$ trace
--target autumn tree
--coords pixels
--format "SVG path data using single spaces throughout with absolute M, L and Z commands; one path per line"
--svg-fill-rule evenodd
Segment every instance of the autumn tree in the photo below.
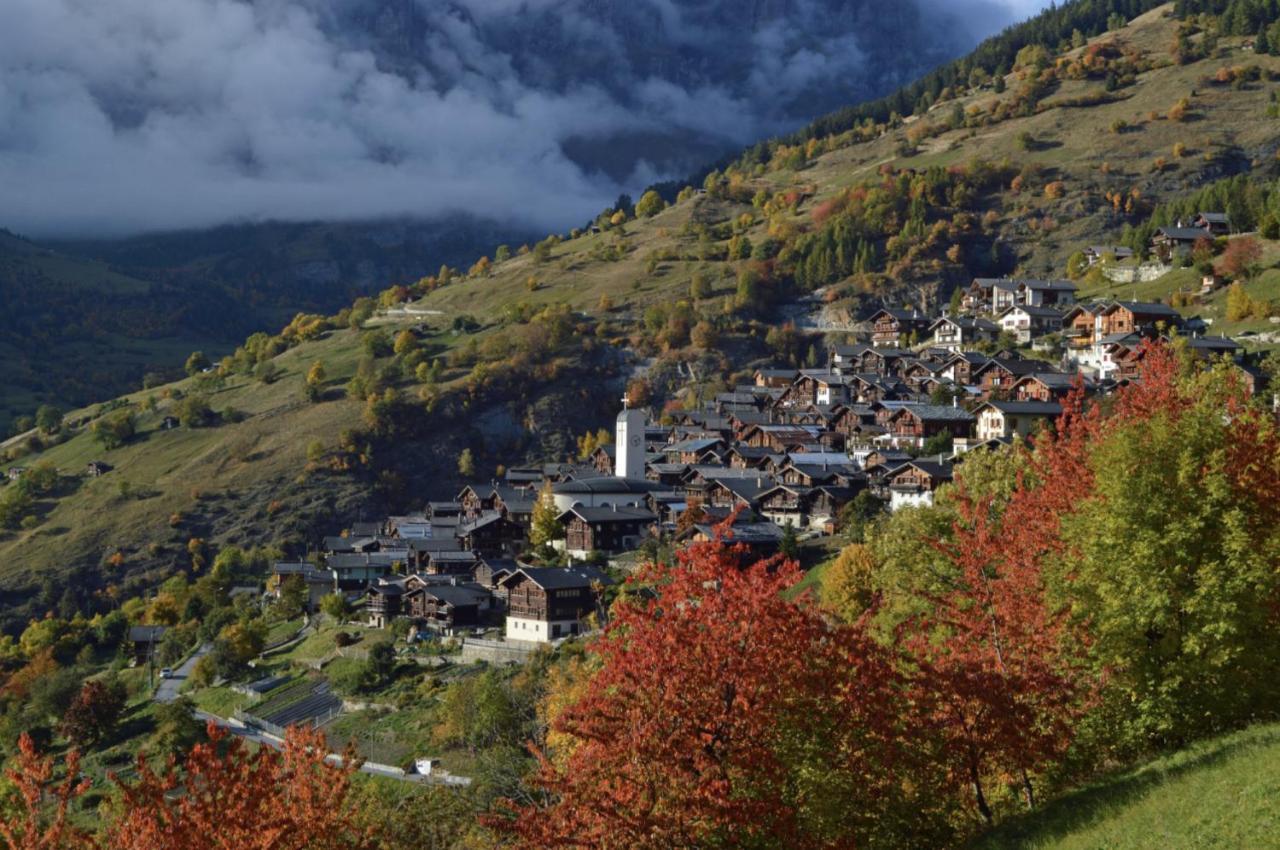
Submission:
M 470 448 L 464 448 L 460 454 L 457 461 L 457 468 L 459 475 L 469 478 L 475 475 L 475 466 L 473 454 Z
M 562 538 L 564 534 L 564 526 L 559 520 L 560 510 L 556 507 L 549 482 L 541 490 L 533 508 L 531 521 L 530 538 L 531 545 L 535 547 L 542 547 Z
M 107 682 L 100 680 L 92 680 L 85 682 L 62 718 L 60 730 L 76 747 L 84 747 L 98 742 L 113 730 L 125 705 L 126 694 L 122 683 L 114 679 Z
M 679 553 L 677 566 L 648 566 L 636 581 L 658 588 L 658 595 L 628 595 L 615 604 L 610 624 L 591 650 L 601 665 L 585 686 L 582 698 L 556 715 L 550 731 L 571 743 L 567 759 L 540 750 L 541 766 L 534 781 L 547 795 L 542 802 L 508 805 L 510 818 L 494 817 L 488 822 L 512 832 L 527 847 L 655 848 L 709 846 L 736 848 L 771 846 L 843 847 L 896 837 L 900 844 L 938 844 L 935 795 L 926 770 L 914 771 L 912 783 L 900 782 L 901 771 L 911 771 L 911 750 L 928 737 L 906 733 L 914 712 L 883 651 L 856 628 L 830 625 L 811 605 L 785 599 L 781 592 L 800 577 L 794 562 L 760 561 L 739 570 L 737 563 L 748 560 L 746 548 L 708 541 Z
M 1222 270 L 1231 277 L 1240 278 L 1252 277 L 1256 272 L 1257 263 L 1261 260 L 1262 252 L 1260 244 L 1253 237 L 1244 237 L 1230 240 L 1220 260 Z
M 318 402 L 323 398 L 323 387 L 327 379 L 327 374 L 323 362 L 317 360 L 310 366 L 305 379 L 305 393 L 309 401 Z
M 635 207 L 635 212 L 637 216 L 648 218 L 652 217 L 662 211 L 667 206 L 662 197 L 655 190 L 648 190 L 640 198 Z
M 71 803 L 89 789 L 90 781 L 80 775 L 80 755 L 74 750 L 68 753 L 61 771 L 56 770 L 52 758 L 40 756 L 30 735 L 24 732 L 19 738 L 17 755 L 13 766 L 5 770 L 5 777 L 16 792 L 14 804 L 6 807 L 0 815 L 0 834 L 5 850 L 93 850 L 96 846 L 92 836 L 68 822 Z M 55 778 L 60 771 L 62 779 Z
M 281 752 L 265 746 L 252 753 L 245 742 L 210 723 L 207 742 L 195 745 L 180 765 L 172 756 L 164 767 L 156 771 L 142 754 L 137 757 L 135 782 L 116 779 L 121 793 L 121 813 L 107 828 L 107 845 L 116 850 L 361 850 L 374 846 L 368 830 L 359 826 L 350 804 L 351 776 L 360 764 L 349 749 L 339 766 L 326 763 L 329 748 L 322 732 L 305 727 L 290 728 Z

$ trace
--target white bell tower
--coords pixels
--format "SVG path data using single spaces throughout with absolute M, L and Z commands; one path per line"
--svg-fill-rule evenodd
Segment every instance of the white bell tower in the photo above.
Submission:
M 615 476 L 621 478 L 643 479 L 645 475 L 645 465 L 646 445 L 645 436 L 646 416 L 643 410 L 629 408 L 627 399 L 623 398 L 624 409 L 617 415 L 615 439 Z

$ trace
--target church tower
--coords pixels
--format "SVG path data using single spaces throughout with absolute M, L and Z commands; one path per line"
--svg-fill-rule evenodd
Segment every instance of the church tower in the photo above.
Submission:
M 644 410 L 628 408 L 624 399 L 624 408 L 618 415 L 616 422 L 615 445 L 615 476 L 622 478 L 645 479 L 645 468 L 646 444 L 645 437 L 646 418 Z

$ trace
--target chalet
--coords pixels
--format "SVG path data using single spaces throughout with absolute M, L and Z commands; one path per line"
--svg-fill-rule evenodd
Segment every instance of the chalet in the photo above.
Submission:
M 976 352 L 958 352 L 949 360 L 945 364 L 941 376 L 950 380 L 957 385 L 966 386 L 973 383 L 973 375 L 976 369 L 988 362 L 990 358 L 986 355 Z
M 375 628 L 386 628 L 392 621 L 401 615 L 404 592 L 404 579 L 374 583 L 369 585 L 365 593 L 365 608 L 368 624 Z
M 675 463 L 648 463 L 646 467 L 646 478 L 651 481 L 661 486 L 679 486 L 690 468 L 689 464 Z
M 896 446 L 922 447 L 928 439 L 941 435 L 956 437 L 968 436 L 975 421 L 973 414 L 963 408 L 956 406 L 926 405 L 913 405 L 901 409 L 888 420 L 888 430 Z
M 999 313 L 1016 302 L 1017 282 L 1006 278 L 977 278 L 972 283 L 962 299 L 962 307 L 971 312 L 984 311 L 993 313 Z
M 472 575 L 480 557 L 473 551 L 454 548 L 432 552 L 423 571 L 426 575 L 438 575 L 459 576 Z
M 808 525 L 809 498 L 814 489 L 808 486 L 780 484 L 762 492 L 759 497 L 760 513 L 772 522 L 783 527 L 790 525 L 797 530 Z
M 1039 372 L 1053 371 L 1049 365 L 1041 361 L 994 357 L 975 370 L 972 377 L 984 397 L 989 397 L 1009 391 L 1022 376 Z
M 492 595 L 488 588 L 474 583 L 460 583 L 436 584 L 419 584 L 406 590 L 403 597 L 402 611 L 418 624 L 430 630 L 446 634 L 483 625 L 485 616 L 492 608 Z
M 860 373 L 871 373 L 883 377 L 894 375 L 900 361 L 915 358 L 914 352 L 908 349 L 885 347 L 864 347 L 856 361 L 851 362 L 849 369 L 840 368 L 840 372 L 852 371 Z
M 964 316 L 944 316 L 932 324 L 929 329 L 932 334 L 932 346 L 954 352 L 977 343 L 994 341 L 999 332 L 999 326 L 987 319 Z
M 1069 306 L 1075 303 L 1076 285 L 1068 280 L 1049 280 L 1027 279 L 1019 282 L 1015 297 L 1016 303 L 1031 307 L 1062 306 Z
M 431 536 L 431 519 L 424 514 L 418 515 L 389 517 L 386 524 L 389 537 L 405 540 L 425 538 Z
M 508 640 L 547 642 L 583 632 L 583 618 L 598 611 L 599 595 L 603 586 L 611 581 L 602 571 L 592 567 L 582 565 L 565 568 L 521 568 L 502 580 L 501 585 L 507 601 L 506 635 Z
M 1087 247 L 1083 253 L 1085 261 L 1088 267 L 1092 267 L 1104 261 L 1117 261 L 1122 262 L 1133 258 L 1134 254 L 1133 250 L 1124 246 L 1095 246 Z
M 1234 340 L 1227 337 L 1217 336 L 1195 336 L 1185 340 L 1187 348 L 1196 358 L 1203 360 L 1225 357 L 1233 360 L 1237 358 L 1242 351 L 1242 347 Z
M 698 438 L 683 440 L 665 447 L 663 453 L 670 463 L 696 464 L 707 462 L 708 458 L 720 458 L 725 449 L 725 440 L 718 438 Z
M 491 511 L 459 525 L 456 536 L 461 548 L 485 555 L 500 556 L 521 548 L 526 537 L 527 525 L 516 521 L 496 511 Z
M 1230 218 L 1226 213 L 1214 212 L 1199 212 L 1192 221 L 1192 227 L 1209 231 L 1213 236 L 1228 235 L 1231 229 Z
M 1105 301 L 1095 303 L 1077 304 L 1062 316 L 1062 333 L 1069 349 L 1081 349 L 1093 344 L 1098 324 L 1098 318 L 1108 305 Z
M 785 453 L 794 447 L 813 441 L 818 435 L 818 428 L 787 425 L 761 425 L 750 428 L 743 436 L 742 442 L 749 446 L 757 448 L 765 448 L 777 453 Z
M 397 560 L 388 553 L 372 552 L 370 553 L 336 554 L 328 557 L 326 565 L 334 573 L 336 588 L 341 591 L 363 590 L 368 584 L 382 577 L 390 575 Z
M 1173 307 L 1157 302 L 1140 302 L 1119 301 L 1108 304 L 1097 316 L 1095 322 L 1095 339 L 1111 335 L 1133 333 L 1150 337 L 1157 335 L 1164 328 L 1172 329 L 1182 325 L 1183 319 L 1180 313 Z
M 934 493 L 943 484 L 952 480 L 952 470 L 949 463 L 925 460 L 912 460 L 890 472 L 887 477 L 890 496 L 890 510 L 895 511 L 905 507 L 927 506 L 933 504 Z
M 502 578 L 514 572 L 520 566 L 515 559 L 493 558 L 482 558 L 477 560 L 472 571 L 472 577 L 475 583 L 487 588 L 494 588 Z
M 748 553 L 746 557 L 748 563 L 752 560 L 771 556 L 777 553 L 783 538 L 783 529 L 771 521 L 753 521 L 740 515 L 729 527 L 707 523 L 696 523 L 676 535 L 676 541 L 680 543 L 696 543 L 717 541 L 726 546 L 745 546 Z
M 86 474 L 90 477 L 99 477 L 107 472 L 111 470 L 111 466 L 104 462 L 95 460 L 88 463 L 86 469 Z
M 914 334 L 918 336 L 926 331 L 931 320 L 917 310 L 905 310 L 884 308 L 873 314 L 869 320 L 873 327 L 871 337 L 873 345 L 896 346 Z
M 153 625 L 131 626 L 128 632 L 127 638 L 132 656 L 136 664 L 144 664 L 153 659 L 156 651 L 168 630 L 165 626 Z
M 1063 318 L 1062 313 L 1050 307 L 1038 307 L 1019 304 L 1007 309 L 998 316 L 996 320 L 1001 330 L 1009 334 L 1020 344 L 1029 343 L 1032 339 L 1061 331 Z
M 753 379 L 756 386 L 769 388 L 784 389 L 792 384 L 798 375 L 798 371 L 794 369 L 758 369 L 754 374 Z
M 983 403 L 975 412 L 977 417 L 976 437 L 980 440 L 1030 436 L 1062 415 L 1062 406 L 1056 402 L 1044 401 L 1006 401 L 992 400 Z
M 776 482 L 770 477 L 757 475 L 749 478 L 718 478 L 710 481 L 704 492 L 704 500 L 706 505 L 731 509 L 743 506 L 754 510 L 758 508 L 760 495 Z
M 1197 227 L 1185 227 L 1180 225 L 1172 227 L 1160 227 L 1152 238 L 1151 243 L 1152 253 L 1165 263 L 1170 263 L 1176 258 L 1183 256 L 1189 253 L 1196 242 L 1202 239 L 1211 241 L 1213 236 L 1209 229 Z
M 1038 401 L 1042 402 L 1059 401 L 1067 397 L 1078 383 L 1088 392 L 1092 392 L 1097 387 L 1094 383 L 1078 375 L 1049 372 L 1037 372 L 1020 378 L 1013 384 L 1011 398 L 1020 401 Z
M 649 534 L 651 529 L 657 521 L 657 516 L 646 508 L 615 507 L 574 507 L 560 515 L 559 520 L 565 527 L 565 551 L 570 557 L 584 559 L 592 552 L 617 553 L 636 549 Z
M 588 462 L 603 475 L 609 475 L 613 472 L 616 462 L 616 448 L 612 443 L 599 446 L 588 456 Z
M 308 562 L 297 562 L 291 563 L 281 562 L 274 565 L 272 569 L 274 595 L 277 599 L 281 596 L 282 585 L 289 580 L 300 580 L 305 584 L 307 592 L 307 611 L 318 611 L 320 600 L 326 595 L 334 592 L 336 587 L 336 576 L 332 570 L 319 568 Z
M 871 346 L 864 344 L 832 344 L 828 349 L 828 364 L 831 369 L 840 369 L 844 371 L 860 368 L 862 353 Z
M 460 502 L 454 501 L 432 501 L 427 504 L 426 514 L 433 522 L 437 520 L 449 517 L 458 517 L 462 510 L 462 506 Z

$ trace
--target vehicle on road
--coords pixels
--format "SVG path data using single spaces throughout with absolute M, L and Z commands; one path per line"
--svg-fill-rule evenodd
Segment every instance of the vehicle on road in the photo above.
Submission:
M 160 672 L 160 679 L 170 679 L 173 675 L 173 671 L 169 668 L 163 668 Z

